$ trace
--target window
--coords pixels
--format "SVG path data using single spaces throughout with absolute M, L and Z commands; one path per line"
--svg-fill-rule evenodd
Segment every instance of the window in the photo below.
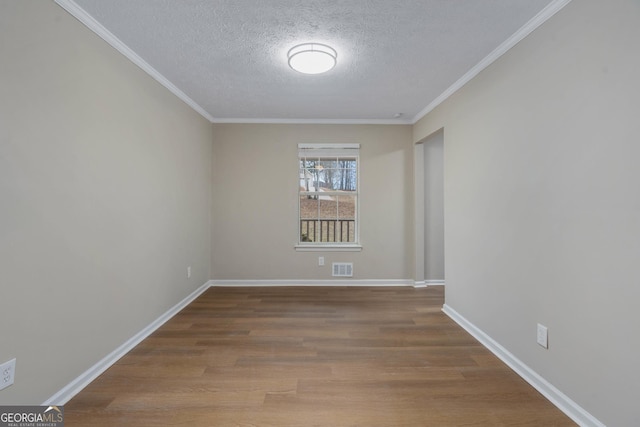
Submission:
M 298 144 L 299 160 L 299 240 L 298 247 L 332 247 L 359 247 L 358 222 L 358 174 L 359 144 Z

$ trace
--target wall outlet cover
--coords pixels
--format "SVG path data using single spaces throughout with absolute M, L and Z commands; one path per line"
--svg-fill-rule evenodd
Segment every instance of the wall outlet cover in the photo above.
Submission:
M 0 390 L 10 386 L 14 383 L 15 375 L 15 370 L 16 360 L 15 358 L 11 360 L 0 365 Z
M 545 348 L 548 348 L 548 328 L 538 323 L 537 328 L 537 343 L 541 346 Z

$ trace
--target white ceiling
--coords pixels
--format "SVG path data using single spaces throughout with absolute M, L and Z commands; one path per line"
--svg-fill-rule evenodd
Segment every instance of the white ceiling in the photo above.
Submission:
M 217 122 L 331 122 L 412 123 L 563 6 L 569 0 L 406 0 L 401 2 L 386 0 L 314 0 L 55 0 L 212 121 Z M 325 75 L 303 75 L 288 68 L 286 53 L 293 45 L 311 41 L 329 44 L 338 51 L 338 65 Z

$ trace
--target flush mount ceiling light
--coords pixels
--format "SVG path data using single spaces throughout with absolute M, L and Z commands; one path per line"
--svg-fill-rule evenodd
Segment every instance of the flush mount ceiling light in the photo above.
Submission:
M 326 72 L 332 69 L 337 64 L 337 54 L 334 49 L 327 45 L 316 43 L 303 43 L 295 46 L 288 51 L 288 63 L 291 68 L 299 72 L 306 74 L 318 74 Z

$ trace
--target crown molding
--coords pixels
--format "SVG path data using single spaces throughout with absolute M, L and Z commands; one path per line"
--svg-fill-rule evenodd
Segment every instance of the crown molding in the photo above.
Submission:
M 289 119 L 267 118 L 214 118 L 211 123 L 230 124 L 313 124 L 344 124 L 348 125 L 359 124 L 396 125 L 413 125 L 412 121 L 408 120 L 390 119 Z
M 421 119 L 447 99 L 499 58 L 567 5 L 572 0 L 554 0 L 516 32 L 471 69 L 452 85 L 436 98 L 414 117 L 410 124 L 414 124 Z
M 172 83 L 125 44 L 83 9 L 72 0 L 54 0 L 57 4 L 78 20 L 97 35 L 166 88 L 202 116 L 211 122 L 215 119 L 198 104 Z
M 394 125 L 413 125 L 442 103 L 518 43 L 568 4 L 572 0 L 554 0 L 510 37 L 430 103 L 412 119 L 292 119 L 270 118 L 215 118 L 132 50 L 72 0 L 53 0 L 60 6 L 140 68 L 206 119 L 212 123 L 265 124 L 342 124 L 346 125 L 361 124 Z
M 54 0 L 56 3 L 97 35 L 179 98 L 211 123 L 264 124 L 343 124 L 347 125 L 360 124 L 399 125 L 412 125 L 411 120 L 405 119 L 292 119 L 270 118 L 218 118 L 214 117 L 171 82 L 101 24 L 87 12 L 72 0 Z

